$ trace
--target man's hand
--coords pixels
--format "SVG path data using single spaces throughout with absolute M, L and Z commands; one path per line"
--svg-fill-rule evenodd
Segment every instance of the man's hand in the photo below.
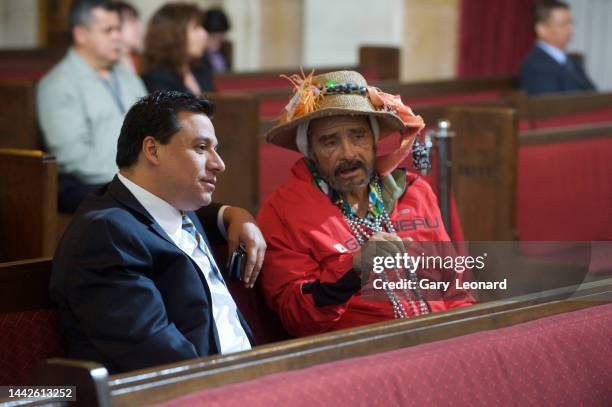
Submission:
M 367 280 L 373 268 L 374 261 L 374 257 L 395 257 L 396 253 L 405 254 L 405 242 L 396 235 L 384 232 L 378 232 L 370 237 L 370 238 L 354 255 L 352 260 L 353 268 L 361 274 L 362 280 Z M 405 240 L 413 240 L 409 238 Z
M 241 208 L 235 207 L 227 207 L 223 214 L 223 220 L 226 227 L 229 258 L 239 245 L 243 247 L 246 253 L 247 257 L 242 276 L 242 280 L 247 288 L 252 288 L 257 278 L 262 266 L 266 249 L 266 244 L 260 229 L 256 226 L 254 217 L 247 211 Z

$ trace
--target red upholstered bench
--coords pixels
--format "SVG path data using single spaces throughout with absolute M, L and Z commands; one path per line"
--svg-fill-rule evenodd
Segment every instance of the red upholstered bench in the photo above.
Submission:
M 62 336 L 57 313 L 53 308 L 29 311 L 0 314 L 0 385 L 26 385 L 31 384 L 33 370 L 40 363 L 49 358 L 66 356 L 66 344 Z
M 451 406 L 484 405 L 610 405 L 612 376 L 612 305 L 605 305 L 546 318 L 492 331 L 487 331 L 375 355 L 350 359 L 290 372 L 270 375 L 263 378 L 199 392 L 160 404 L 164 406 L 264 406 L 289 405 L 295 406 L 382 405 L 446 405 Z
M 67 347 L 62 335 L 57 312 L 48 296 L 48 287 L 51 270 L 51 259 L 37 259 L 5 263 L 0 263 L 0 385 L 26 385 L 31 383 L 33 369 L 40 363 L 49 358 L 65 356 Z
M 612 137 L 605 137 L 521 146 L 519 151 L 517 221 L 521 241 L 558 241 L 562 240 L 587 241 L 612 240 L 612 189 L 609 178 L 612 173 Z

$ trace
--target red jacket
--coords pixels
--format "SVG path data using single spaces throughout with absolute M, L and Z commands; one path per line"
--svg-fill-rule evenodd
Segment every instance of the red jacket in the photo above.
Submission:
M 360 279 L 352 267 L 352 252 L 359 250 L 359 245 L 338 207 L 313 184 L 312 176 L 302 158 L 292 167 L 292 176 L 288 183 L 276 190 L 264 203 L 256 219 L 268 245 L 263 268 L 259 280 L 267 303 L 280 317 L 288 332 L 296 336 L 302 336 L 378 322 L 395 318 L 390 301 L 375 301 L 363 299 L 359 293 Z M 396 226 L 396 233 L 403 238 L 410 237 L 415 241 L 450 241 L 444 229 L 436 198 L 428 184 L 414 174 L 408 173 L 406 190 L 396 203 L 389 217 Z M 449 290 L 443 301 L 428 301 L 433 312 L 474 303 L 462 292 Z M 410 307 L 405 303 L 405 310 L 412 314 Z

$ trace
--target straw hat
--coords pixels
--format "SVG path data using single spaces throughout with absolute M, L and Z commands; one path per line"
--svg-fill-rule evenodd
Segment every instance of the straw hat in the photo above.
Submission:
M 341 115 L 361 115 L 376 117 L 380 130 L 380 138 L 397 131 L 402 131 L 408 128 L 420 126 L 409 121 L 400 119 L 397 108 L 403 108 L 415 117 L 408 107 L 404 106 L 399 98 L 383 93 L 368 85 L 364 78 L 356 71 L 336 71 L 315 76 L 311 75 L 299 77 L 295 75 L 288 78 L 294 85 L 294 93 L 289 103 L 285 108 L 278 124 L 266 133 L 265 137 L 268 142 L 286 148 L 299 151 L 296 142 L 296 129 L 301 124 L 318 118 Z

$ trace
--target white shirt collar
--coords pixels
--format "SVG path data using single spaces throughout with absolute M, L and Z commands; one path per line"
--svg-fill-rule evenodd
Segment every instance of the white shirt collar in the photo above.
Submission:
M 138 201 L 142 205 L 169 236 L 173 236 L 182 229 L 182 217 L 181 212 L 167 202 L 138 185 L 121 174 L 117 172 L 117 177 L 134 196 Z
M 566 53 L 562 50 L 549 44 L 542 41 L 538 41 L 537 45 L 545 52 L 561 65 L 563 65 L 566 63 L 567 57 Z

